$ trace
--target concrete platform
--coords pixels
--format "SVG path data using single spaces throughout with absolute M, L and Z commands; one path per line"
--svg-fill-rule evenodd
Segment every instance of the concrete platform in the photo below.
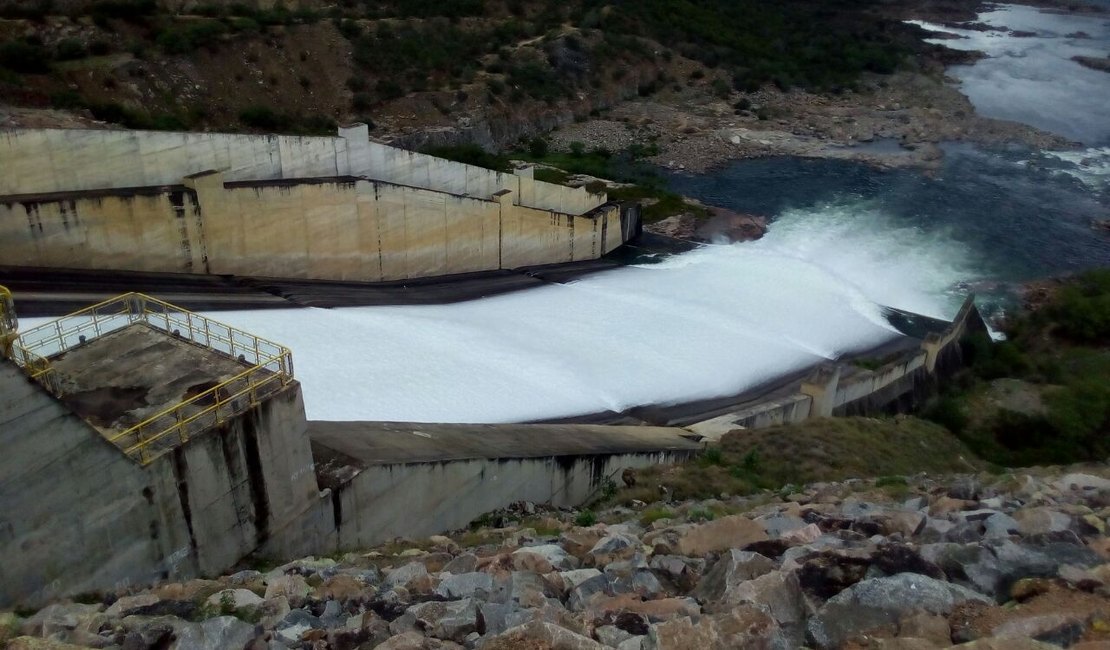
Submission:
M 360 470 L 374 466 L 425 463 L 437 463 L 476 459 L 516 459 L 647 453 L 673 451 L 692 453 L 702 448 L 699 443 L 682 436 L 689 433 L 679 429 L 662 427 L 561 424 L 436 424 L 389 422 L 352 422 L 308 421 L 308 431 L 321 487 L 339 486 Z
M 137 323 L 95 339 L 51 358 L 63 390 L 63 402 L 108 438 L 162 411 L 203 392 L 247 370 L 250 365 L 184 340 L 173 337 L 142 323 Z M 125 449 L 137 441 L 124 439 L 116 444 Z M 173 444 L 177 437 L 168 436 L 164 444 Z

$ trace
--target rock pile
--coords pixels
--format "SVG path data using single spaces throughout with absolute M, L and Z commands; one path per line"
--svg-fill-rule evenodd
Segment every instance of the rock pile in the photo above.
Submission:
M 215 579 L 166 584 L 137 593 L 107 595 L 96 601 L 55 603 L 25 618 L 0 614 L 0 641 L 10 639 L 9 648 L 236 649 L 315 648 L 401 650 L 484 649 L 626 650 L 844 648 L 907 650 L 948 647 L 985 648 L 1110 648 L 1110 541 L 1105 534 L 1110 508 L 1110 472 L 1102 466 L 1066 471 L 828 483 L 747 497 L 613 509 L 597 515 L 605 522 L 583 527 L 572 524 L 573 513 L 536 513 L 531 524 L 434 537 L 334 559 L 300 559 L 267 571 L 245 570 Z

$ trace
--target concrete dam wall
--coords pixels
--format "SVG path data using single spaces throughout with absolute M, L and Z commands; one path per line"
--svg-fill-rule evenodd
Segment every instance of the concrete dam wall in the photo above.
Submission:
M 114 131 L 29 130 L 0 132 L 0 159 L 7 173 L 0 180 L 0 259 L 13 266 L 250 275 L 329 280 L 384 281 L 596 259 L 621 245 L 635 233 L 635 216 L 597 194 L 435 158 L 370 142 L 364 125 L 342 129 L 337 138 Z

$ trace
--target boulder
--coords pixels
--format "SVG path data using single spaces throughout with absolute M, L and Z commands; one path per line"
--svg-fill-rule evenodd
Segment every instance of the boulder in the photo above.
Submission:
M 569 554 L 561 547 L 555 544 L 548 544 L 521 548 L 512 553 L 512 563 L 514 568 L 519 571 L 529 571 L 541 574 L 549 573 L 556 570 L 561 571 L 569 570 L 578 568 L 579 562 L 575 557 Z
M 279 596 L 283 596 L 288 599 L 289 604 L 294 607 L 302 606 L 313 590 L 302 576 L 295 574 L 277 576 L 268 582 L 264 598 L 269 599 Z
M 613 595 L 613 588 L 608 575 L 599 574 L 581 582 L 569 590 L 566 607 L 572 611 L 582 611 L 597 596 Z
M 652 625 L 643 645 L 644 649 L 659 650 L 730 650 L 741 648 L 748 650 L 788 650 L 792 646 L 772 618 L 764 612 L 752 606 L 741 606 L 722 614 L 702 617 L 696 621 L 688 616 Z
M 453 642 L 426 637 L 418 632 L 408 632 L 392 637 L 376 646 L 374 650 L 462 650 L 463 647 Z
M 1086 621 L 1075 615 L 1063 613 L 1052 613 L 1014 618 L 998 625 L 991 630 L 992 636 L 999 639 L 1012 638 L 1032 639 L 1068 648 L 1075 643 L 1083 636 L 1086 629 Z
M 481 572 L 473 572 L 454 575 L 449 575 L 441 580 L 435 591 L 436 594 L 450 600 L 479 596 L 484 598 L 493 592 L 493 579 L 490 574 Z
M 21 636 L 13 639 L 4 647 L 8 650 L 86 650 L 87 646 L 81 645 L 76 645 L 55 640 L 26 636 Z
M 144 593 L 136 595 L 121 597 L 104 611 L 105 615 L 114 618 L 122 618 L 129 615 L 148 614 L 156 610 L 163 599 L 152 593 Z
M 689 527 L 680 533 L 677 542 L 677 552 L 682 555 L 702 557 L 710 553 L 723 551 L 734 548 L 742 548 L 751 543 L 769 539 L 766 531 L 761 524 L 740 515 L 732 515 L 702 524 Z
M 801 624 L 806 619 L 807 607 L 796 573 L 776 570 L 749 580 L 741 582 L 728 589 L 717 602 L 710 605 L 711 610 L 719 611 L 742 604 L 754 605 L 770 614 L 779 625 L 786 626 Z
M 413 562 L 393 569 L 386 574 L 382 586 L 383 591 L 396 587 L 403 587 L 408 588 L 411 583 L 428 575 L 427 567 L 423 563 L 417 562 Z M 269 588 L 267 591 L 267 597 L 269 597 Z
M 594 629 L 594 634 L 597 640 L 602 644 L 606 646 L 616 648 L 623 642 L 634 637 L 634 635 L 614 625 L 604 625 Z
M 462 642 L 468 634 L 476 631 L 478 627 L 478 605 L 472 598 L 454 601 L 434 601 L 421 603 L 411 606 L 404 615 L 390 624 L 390 630 L 396 634 L 412 631 L 420 631 L 429 636 L 444 640 Z
M 546 650 L 604 650 L 605 646 L 587 637 L 558 626 L 549 622 L 536 620 L 508 630 L 491 638 L 482 646 L 483 650 L 518 650 L 526 648 L 542 648 Z
M 220 616 L 198 623 L 187 623 L 180 626 L 176 632 L 177 640 L 170 646 L 171 650 L 243 650 L 259 634 L 255 626 L 230 616 Z
M 477 570 L 479 561 L 477 556 L 471 553 L 462 553 L 454 558 L 443 567 L 442 571 L 446 573 L 457 574 L 470 573 Z
M 208 606 L 219 608 L 223 608 L 228 607 L 234 610 L 256 606 L 265 601 L 252 591 L 245 589 L 226 589 L 211 596 L 205 601 Z
M 986 596 L 962 587 L 917 574 L 903 573 L 895 576 L 863 580 L 828 600 L 817 615 L 809 620 L 806 631 L 809 642 L 819 648 L 835 648 L 862 632 L 879 628 L 894 631 L 900 619 L 919 609 L 928 613 L 946 615 L 957 605 L 971 601 L 990 603 Z
M 630 559 L 641 550 L 641 544 L 639 539 L 628 534 L 619 533 L 608 535 L 599 540 L 588 552 L 588 562 L 596 567 L 603 567 L 615 561 Z
M 763 575 L 776 569 L 776 565 L 773 561 L 758 553 L 729 549 L 712 566 L 698 583 L 692 595 L 704 603 L 722 599 L 726 593 L 743 582 Z
M 1031 507 L 1019 509 L 1013 513 L 1012 518 L 1016 521 L 1019 532 L 1024 535 L 1031 535 L 1058 532 L 1069 530 L 1072 525 L 1072 519 L 1069 515 L 1054 509 L 1046 507 Z
M 599 528 L 576 528 L 571 530 L 561 533 L 558 544 L 570 554 L 575 557 L 581 559 L 585 559 L 588 555 L 589 551 L 607 534 Z
M 374 589 L 353 574 L 342 573 L 329 578 L 316 589 L 317 597 L 327 600 L 337 600 L 341 602 L 362 601 L 369 599 L 374 593 Z
M 871 565 L 870 558 L 833 551 L 817 553 L 799 559 L 803 564 L 797 572 L 799 583 L 804 591 L 820 600 L 828 599 L 864 579 Z
M 1051 484 L 1059 491 L 1064 492 L 1105 491 L 1110 491 L 1110 480 L 1104 478 L 1082 473 L 1068 473 Z
M 274 628 L 275 635 L 290 643 L 295 643 L 300 641 L 303 635 L 311 630 L 321 630 L 325 628 L 323 621 L 305 609 L 292 609 L 286 615 Z
M 705 560 L 700 558 L 690 558 L 672 555 L 658 555 L 652 557 L 649 563 L 650 568 L 679 590 L 683 592 L 689 592 L 699 582 L 701 574 L 706 564 Z
M 773 539 L 782 537 L 786 534 L 807 527 L 807 522 L 800 517 L 792 514 L 776 513 L 758 517 L 754 520 L 762 525 L 769 537 Z
M 57 631 L 72 630 L 84 621 L 98 614 L 104 608 L 100 605 L 73 603 L 57 603 L 44 608 L 22 622 L 20 633 L 27 636 L 38 637 L 50 636 Z

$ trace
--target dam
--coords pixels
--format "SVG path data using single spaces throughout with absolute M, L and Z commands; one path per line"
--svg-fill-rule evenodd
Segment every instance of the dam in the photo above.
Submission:
M 534 180 L 530 168 L 510 174 L 467 165 L 371 142 L 365 124 L 340 127 L 337 137 L 311 137 L 100 130 L 25 129 L 0 131 L 0 264 L 12 267 L 80 269 L 371 282 L 403 280 L 595 260 L 639 234 L 638 210 L 608 201 L 606 195 Z
M 0 287 L 0 474 L 0 551 L 17 558 L 0 577 L 0 607 L 32 607 L 60 598 L 219 574 L 253 555 L 282 558 L 352 551 L 399 537 L 413 538 L 461 528 L 480 515 L 521 500 L 572 507 L 589 501 L 628 469 L 689 459 L 724 432 L 840 414 L 875 413 L 906 408 L 962 363 L 962 341 L 984 326 L 968 299 L 954 321 L 901 348 L 874 370 L 822 364 L 800 381 L 711 419 L 683 428 L 645 425 L 549 424 L 428 424 L 405 422 L 308 420 L 292 352 L 281 344 L 143 294 L 125 294 L 33 327 L 21 329 L 10 293 Z

